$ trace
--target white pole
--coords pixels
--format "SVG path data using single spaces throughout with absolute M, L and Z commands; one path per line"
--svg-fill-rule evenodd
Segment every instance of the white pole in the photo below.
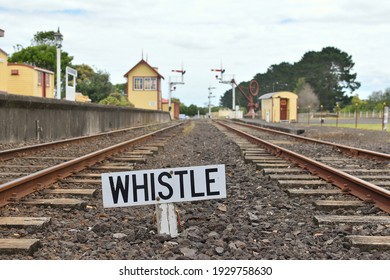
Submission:
M 169 104 L 168 102 L 169 106 L 169 113 L 171 110 L 171 89 L 172 91 L 171 86 L 172 86 L 171 83 L 171 77 L 169 77 L 169 85 L 168 83 L 169 87 Z
M 57 99 L 61 99 L 61 68 L 60 70 L 61 61 L 60 63 L 61 57 L 61 50 L 58 46 L 57 48 L 57 88 L 56 97 Z
M 237 112 L 235 102 L 235 85 L 232 81 L 232 92 L 233 100 L 233 104 L 234 118 L 237 118 Z
M 232 85 L 232 109 L 235 111 L 236 110 L 235 105 L 235 86 L 233 82 L 231 83 Z
M 208 107 L 209 111 L 208 109 L 209 113 L 208 111 L 209 118 L 211 118 L 211 95 L 209 95 L 209 102 Z

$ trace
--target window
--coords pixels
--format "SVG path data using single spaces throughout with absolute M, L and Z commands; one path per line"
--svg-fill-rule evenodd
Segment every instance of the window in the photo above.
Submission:
M 42 72 L 38 72 L 38 86 L 41 86 L 43 82 L 43 73 Z
M 50 87 L 50 75 L 48 74 L 47 73 L 45 77 L 46 81 L 46 87 Z
M 157 90 L 157 78 L 155 77 L 134 77 L 134 90 Z
M 156 90 L 157 88 L 157 78 L 147 77 L 149 78 L 144 78 L 144 90 Z
M 143 90 L 143 78 L 137 77 L 135 77 L 134 80 L 134 90 Z
M 38 71 L 38 86 L 42 86 L 44 83 L 45 82 L 46 87 L 50 87 L 50 74 L 41 72 L 42 71 Z M 45 81 L 42 80 L 45 79 Z

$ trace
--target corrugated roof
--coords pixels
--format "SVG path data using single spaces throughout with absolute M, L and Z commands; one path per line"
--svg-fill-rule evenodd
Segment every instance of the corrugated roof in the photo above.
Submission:
M 287 93 L 291 96 L 291 95 L 298 96 L 295 93 L 286 91 L 280 91 L 278 92 L 274 92 L 265 94 L 259 97 L 258 100 L 262 99 L 266 99 L 273 98 L 273 96 L 278 95 L 283 95 Z
M 258 98 L 259 100 L 262 99 L 267 99 L 272 97 L 274 95 L 278 93 L 276 92 L 272 93 L 268 93 L 263 95 Z
M 8 66 L 20 66 L 29 68 L 39 71 L 44 72 L 50 74 L 54 74 L 54 72 L 46 69 L 34 66 L 29 64 L 23 63 L 8 63 Z

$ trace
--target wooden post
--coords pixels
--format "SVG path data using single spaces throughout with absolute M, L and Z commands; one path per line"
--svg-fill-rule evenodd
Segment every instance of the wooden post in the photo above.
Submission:
M 161 203 L 157 202 L 156 205 L 156 214 L 157 228 L 158 234 L 167 234 L 171 236 L 172 237 L 177 237 L 178 235 L 177 214 L 176 216 L 175 208 L 173 203 Z

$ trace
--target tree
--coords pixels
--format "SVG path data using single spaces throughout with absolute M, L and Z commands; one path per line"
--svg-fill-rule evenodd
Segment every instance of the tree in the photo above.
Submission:
M 191 105 L 187 107 L 185 104 L 181 103 L 180 104 L 180 113 L 188 116 L 192 117 L 198 114 L 198 111 L 200 115 L 206 115 L 208 112 L 208 108 L 200 107 L 195 106 L 197 105 L 191 104 Z
M 351 97 L 346 95 L 347 91 L 351 94 L 360 87 L 360 83 L 356 81 L 357 74 L 352 72 L 354 65 L 354 63 L 351 56 L 333 47 L 326 47 L 320 52 L 311 51 L 304 54 L 304 55 L 300 61 L 294 65 L 294 68 L 299 77 L 305 77 L 306 81 L 311 85 L 319 98 L 321 104 L 327 109 L 333 108 L 337 101 L 341 105 L 350 103 Z
M 55 81 L 57 76 L 56 69 L 57 62 L 56 55 L 57 52 L 56 47 L 56 41 L 54 37 L 54 31 L 49 31 L 47 32 L 37 32 L 34 36 L 31 46 L 24 48 L 22 45 L 18 44 L 14 47 L 15 52 L 8 58 L 8 62 L 19 63 L 24 63 L 28 64 L 49 70 L 54 72 Z M 61 51 L 61 63 L 60 67 L 63 74 L 67 66 L 71 65 L 72 59 L 74 58 L 64 51 Z M 65 84 L 65 77 L 64 74 L 61 78 L 63 84 Z M 64 94 L 65 87 L 62 87 L 63 91 L 62 94 Z
M 31 42 L 32 46 L 44 45 L 55 46 L 56 46 L 58 42 L 57 41 L 55 35 L 56 32 L 52 31 L 38 31 L 34 36 L 32 41 Z
M 109 73 L 99 70 L 96 72 L 89 66 L 84 64 L 76 65 L 75 67 L 78 72 L 78 75 L 76 87 L 76 91 L 80 92 L 85 95 L 86 95 L 90 98 L 92 102 L 99 102 L 107 97 L 116 90 L 110 81 Z
M 279 91 L 292 91 L 296 88 L 299 78 L 305 78 L 305 83 L 309 84 L 325 109 L 332 110 L 337 102 L 341 106 L 349 103 L 353 92 L 360 87 L 360 83 L 356 81 L 357 74 L 352 72 L 354 64 L 350 55 L 333 47 L 325 47 L 320 52 L 312 51 L 305 53 L 299 62 L 292 64 L 285 62 L 272 65 L 268 68 L 266 73 L 260 73 L 253 76 L 259 84 L 259 96 L 267 93 Z M 229 89 L 220 99 L 220 105 L 231 108 L 232 101 L 232 93 Z M 242 106 L 246 105 L 248 101 L 240 99 L 240 95 L 236 95 L 236 101 Z
M 384 102 L 388 107 L 390 104 L 390 88 L 385 89 L 387 90 L 381 91 L 376 91 L 371 94 L 368 98 L 367 102 L 367 106 L 369 110 L 374 110 L 378 112 L 383 110 Z
M 9 62 L 20 63 L 25 63 L 50 70 L 55 72 L 56 68 L 56 47 L 49 45 L 43 45 L 31 46 L 24 48 L 19 45 L 17 46 L 18 51 L 14 52 L 8 59 Z M 73 59 L 67 52 L 61 51 L 61 70 L 64 74 L 66 66 L 70 65 Z
M 122 83 L 120 84 L 115 84 L 114 87 L 115 91 L 121 94 L 122 95 L 126 95 L 127 89 L 127 83 Z
M 102 104 L 109 105 L 121 106 L 134 107 L 134 105 L 128 101 L 128 99 L 124 96 L 117 92 L 113 92 L 115 93 L 112 93 L 107 97 L 103 99 L 98 103 Z

